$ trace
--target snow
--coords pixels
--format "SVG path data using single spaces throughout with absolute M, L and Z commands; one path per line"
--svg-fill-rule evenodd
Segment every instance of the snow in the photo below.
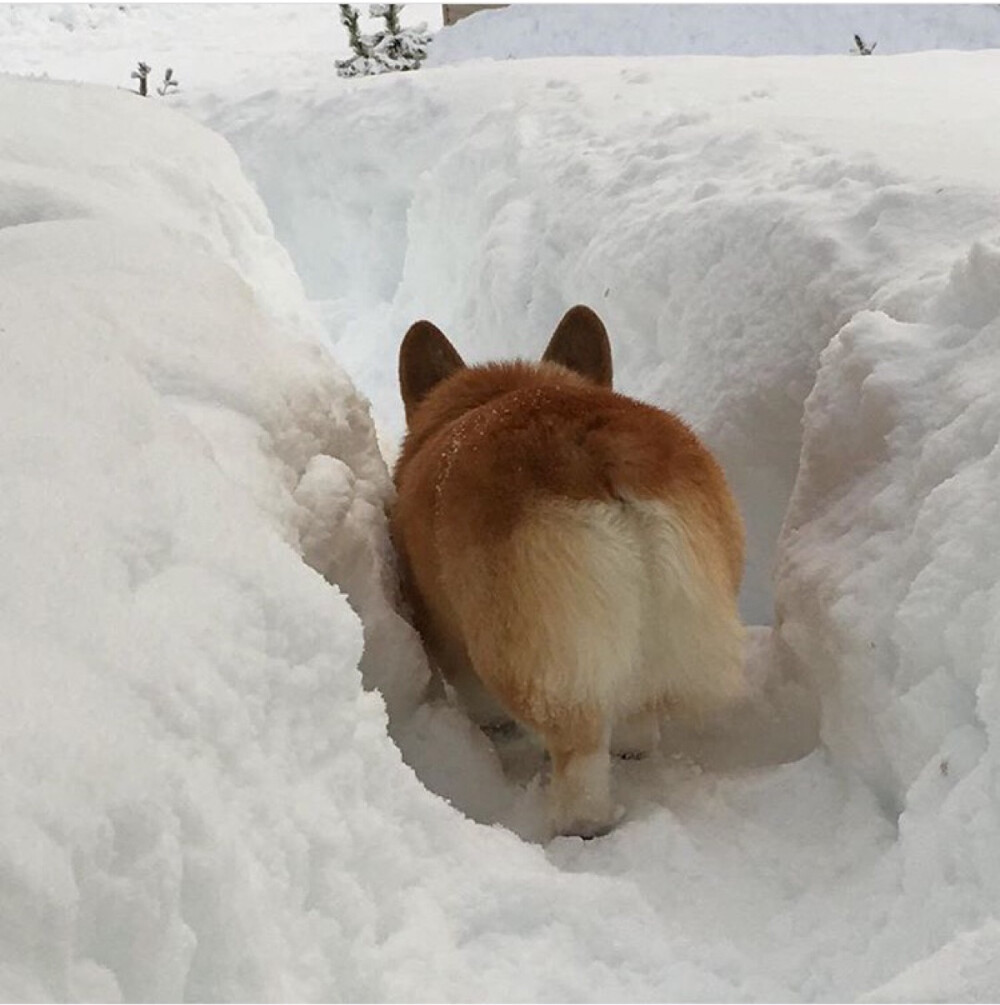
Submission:
M 335 60 L 351 55 L 346 32 L 340 23 L 338 5 L 323 3 L 196 3 L 116 4 L 68 3 L 8 4 L 0 15 L 4 30 L 2 63 L 4 71 L 62 79 L 82 80 L 134 90 L 130 74 L 140 59 L 151 65 L 150 92 L 162 83 L 164 70 L 171 66 L 183 92 L 209 93 L 240 88 L 287 87 L 297 76 L 334 72 Z M 432 30 L 441 26 L 441 5 L 429 3 L 406 4 L 400 19 L 405 27 L 427 24 Z M 382 21 L 365 17 L 362 4 L 361 30 L 370 31 L 382 26 Z
M 13 37 L 0 68 L 122 85 L 118 54 L 134 63 L 134 25 L 192 56 L 178 95 L 145 100 L 112 88 L 0 78 L 0 297 L 6 366 L 0 371 L 1 670 L 6 701 L 0 714 L 0 997 L 39 1000 L 993 1000 L 997 995 L 1000 804 L 997 497 L 1000 396 L 1000 216 L 995 53 L 477 62 L 364 81 L 342 81 L 313 58 L 318 11 L 283 8 L 270 40 L 258 35 L 264 9 L 165 8 L 7 8 Z M 675 409 L 695 425 L 722 460 L 747 517 L 752 555 L 743 595 L 753 699 L 700 732 L 672 729 L 657 756 L 613 769 L 628 817 L 608 838 L 543 842 L 540 754 L 523 736 L 489 742 L 453 708 L 420 701 L 428 673 L 416 639 L 397 610 L 383 507 L 392 499 L 386 467 L 403 424 L 393 373 L 399 336 L 416 316 L 433 318 L 471 360 L 539 353 L 563 309 L 579 300 L 597 307 L 612 332 L 619 388 Z M 800 38 L 761 7 L 760 22 L 782 44 L 808 53 Z M 955 8 L 953 31 L 995 11 Z M 575 45 L 604 33 L 599 7 Z M 914 23 L 902 49 L 928 44 Z
M 592 62 L 563 60 L 457 69 L 361 87 L 262 95 L 207 117 L 234 144 L 270 209 L 278 235 L 295 259 L 310 297 L 321 304 L 339 358 L 368 394 L 389 452 L 403 429 L 392 346 L 415 317 L 429 316 L 449 334 L 467 359 L 483 360 L 501 353 L 537 354 L 567 305 L 582 301 L 597 306 L 614 336 L 619 388 L 674 405 L 705 437 L 725 465 L 749 523 L 749 568 L 743 596 L 743 612 L 754 624 L 771 622 L 774 546 L 797 473 L 803 402 L 812 385 L 820 351 L 854 313 L 948 272 L 954 259 L 997 215 L 993 190 L 967 191 L 1000 156 L 990 103 L 978 100 L 996 71 L 994 54 L 970 54 L 961 62 L 937 53 L 896 58 L 892 75 L 847 57 L 824 60 L 729 60 Z M 951 104 L 937 93 L 947 77 L 950 97 L 970 102 L 968 162 L 943 155 L 882 148 L 854 127 L 857 106 L 880 100 L 891 86 L 914 95 L 929 122 L 949 119 Z M 366 135 L 365 144 L 343 144 L 341 136 Z
M 888 1002 L 925 1002 L 954 1000 L 958 998 L 968 1002 L 988 1002 L 994 1000 L 1000 976 L 996 948 L 1000 935 L 1000 927 L 994 919 L 980 928 L 960 934 L 928 958 L 919 962 L 900 975 L 861 1000 Z
M 330 780 L 400 769 L 392 747 L 378 744 L 367 766 L 323 757 L 339 731 L 382 738 L 385 716 L 381 702 L 362 692 L 355 670 L 362 648 L 362 625 L 341 593 L 301 562 L 298 542 L 310 529 L 309 510 L 295 503 L 295 488 L 321 458 L 341 473 L 335 487 L 353 511 L 381 504 L 387 482 L 364 406 L 341 371 L 318 349 L 297 278 L 227 144 L 184 118 L 115 93 L 4 80 L 1 108 L 3 203 L 16 208 L 0 235 L 4 341 L 2 467 L 5 574 L 0 583 L 5 678 L 3 714 L 2 983 L 5 997 L 164 999 L 306 994 L 290 963 L 302 949 L 304 885 L 335 847 L 338 810 L 316 798 Z M 355 533 L 347 546 L 373 556 L 379 538 Z M 312 828 L 327 835 L 318 843 L 306 840 Z
M 843 54 L 856 51 L 855 33 L 879 55 L 935 49 L 972 50 L 1000 47 L 1000 11 L 992 4 L 703 4 L 543 4 L 517 3 L 503 9 L 483 11 L 439 32 L 427 66 L 441 66 L 481 59 L 520 59 L 553 56 L 634 56 L 730 54 L 735 56 Z
M 892 914 L 912 918 L 927 898 L 926 887 L 940 889 L 939 915 L 929 920 L 923 936 L 934 946 L 949 938 L 956 916 L 978 926 L 986 921 L 983 911 L 1000 893 L 1000 871 L 986 835 L 996 833 L 1000 812 L 997 800 L 998 645 L 997 510 L 994 487 L 1000 470 L 996 348 L 1000 334 L 1000 245 L 975 243 L 928 304 L 924 318 L 904 320 L 876 311 L 854 317 L 823 352 L 818 378 L 806 408 L 802 471 L 785 525 L 778 594 L 782 636 L 823 697 L 822 741 L 835 758 L 865 778 L 880 804 L 899 819 L 905 893 Z M 843 470 L 855 473 L 849 484 L 843 482 Z

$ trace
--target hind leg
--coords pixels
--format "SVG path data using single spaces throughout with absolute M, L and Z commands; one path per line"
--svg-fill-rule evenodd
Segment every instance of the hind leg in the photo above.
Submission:
M 493 695 L 487 689 L 471 669 L 454 674 L 449 682 L 453 687 L 461 707 L 473 722 L 489 733 L 502 733 L 514 731 L 515 725 L 514 719 Z
M 613 803 L 611 796 L 609 729 L 596 718 L 573 730 L 548 731 L 543 737 L 552 762 L 552 772 L 548 788 L 548 802 L 550 823 L 554 834 L 589 838 L 599 836 L 611 830 L 621 818 L 623 811 Z

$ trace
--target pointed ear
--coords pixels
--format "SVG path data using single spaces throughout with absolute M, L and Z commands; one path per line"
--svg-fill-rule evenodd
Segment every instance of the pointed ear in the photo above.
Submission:
M 414 323 L 407 332 L 401 344 L 399 356 L 399 378 L 401 393 L 408 423 L 415 408 L 437 383 L 465 365 L 458 353 L 443 333 L 433 324 L 424 319 Z
M 542 357 L 543 361 L 558 363 L 588 378 L 598 384 L 611 388 L 613 375 L 610 345 L 605 327 L 597 315 L 590 308 L 578 304 L 567 312 L 557 327 Z

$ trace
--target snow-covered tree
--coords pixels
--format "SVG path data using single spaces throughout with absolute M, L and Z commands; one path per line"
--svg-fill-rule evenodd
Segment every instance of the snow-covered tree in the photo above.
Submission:
M 348 59 L 335 62 L 339 76 L 351 77 L 417 69 L 425 58 L 431 37 L 424 24 L 413 27 L 402 27 L 399 16 L 404 4 L 373 4 L 368 7 L 370 15 L 383 20 L 385 27 L 370 35 L 360 33 L 358 10 L 351 4 L 340 4 L 340 20 L 347 30 L 354 55 Z
M 138 92 L 140 96 L 147 96 L 148 84 L 148 76 L 151 71 L 151 67 L 143 61 L 139 61 L 136 70 L 132 71 L 130 78 L 138 80 Z
M 163 83 L 157 89 L 158 94 L 165 96 L 169 93 L 173 93 L 173 90 L 179 89 L 179 81 L 174 77 L 172 68 L 168 67 L 165 72 Z

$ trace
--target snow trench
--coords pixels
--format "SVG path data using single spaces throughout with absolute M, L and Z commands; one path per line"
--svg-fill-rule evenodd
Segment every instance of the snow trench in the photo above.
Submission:
M 239 152 L 182 116 L 100 89 L 0 80 L 0 204 L 16 207 L 0 236 L 1 324 L 11 363 L 1 373 L 4 574 L 0 579 L 3 768 L 0 781 L 0 994 L 19 999 L 196 1000 L 764 1000 L 964 996 L 995 991 L 998 814 L 996 532 L 1000 222 L 995 191 L 918 177 L 844 139 L 851 110 L 822 104 L 826 146 L 808 129 L 789 93 L 840 94 L 834 70 L 729 66 L 730 94 L 706 96 L 719 65 L 565 62 L 456 69 L 258 97 L 203 113 Z M 756 550 L 743 599 L 755 700 L 698 735 L 674 731 L 657 757 L 614 766 L 627 820 L 604 840 L 541 842 L 537 752 L 524 744 L 495 748 L 454 709 L 418 703 L 427 668 L 413 632 L 396 611 L 384 512 L 390 485 L 366 405 L 320 338 L 368 395 L 388 454 L 401 425 L 393 372 L 399 335 L 417 315 L 437 320 L 470 360 L 538 352 L 563 308 L 581 300 L 600 309 L 616 341 L 620 388 L 681 412 L 717 451 L 738 493 Z M 901 60 L 885 69 L 901 87 L 926 65 Z M 305 295 L 318 302 L 327 330 L 319 331 Z
M 643 799 L 674 805 L 684 787 L 671 764 L 719 772 L 716 793 L 732 784 L 725 773 L 798 760 L 764 777 L 761 801 L 781 816 L 779 791 L 832 773 L 845 788 L 807 811 L 837 832 L 859 828 L 832 856 L 845 887 L 830 895 L 861 940 L 826 922 L 777 966 L 802 996 L 860 993 L 948 941 L 955 927 L 988 923 L 989 909 L 974 884 L 992 885 L 993 866 L 972 849 L 994 827 L 991 797 L 996 756 L 974 692 L 986 678 L 958 666 L 990 623 L 987 603 L 953 570 L 950 602 L 963 610 L 962 627 L 942 634 L 931 608 L 942 583 L 937 550 L 971 557 L 974 545 L 950 545 L 952 530 L 918 533 L 931 497 L 965 464 L 963 448 L 946 449 L 916 491 L 907 470 L 936 434 L 938 415 L 922 416 L 928 381 L 953 401 L 939 413 L 967 417 L 983 387 L 934 378 L 963 353 L 986 352 L 996 307 L 990 293 L 999 215 L 994 191 L 930 175 L 932 167 L 874 151 L 851 137 L 851 106 L 839 100 L 841 64 L 784 65 L 780 75 L 729 61 L 726 94 L 702 99 L 719 67 L 693 64 L 660 77 L 655 61 L 562 61 L 468 68 L 331 88 L 328 96 L 267 95 L 210 117 L 240 153 L 325 320 L 331 347 L 367 393 L 389 457 L 402 428 L 394 374 L 397 340 L 413 318 L 431 317 L 471 361 L 538 353 L 558 316 L 573 302 L 588 302 L 602 314 L 613 337 L 619 389 L 674 409 L 691 422 L 721 459 L 747 519 L 750 555 L 741 607 L 753 631 L 747 669 L 761 690 L 752 704 L 696 736 L 674 731 L 663 748 L 668 764 L 617 771 L 632 812 L 643 818 Z M 424 707 L 391 729 L 422 781 L 475 820 L 498 821 L 528 839 L 538 836 L 537 751 L 490 747 L 452 710 Z M 947 813 L 978 815 L 959 845 L 969 856 L 968 886 L 951 882 L 955 856 L 937 851 L 927 802 Z M 890 380 L 874 412 L 866 405 L 891 343 L 924 359 Z M 778 913 L 803 919 L 814 900 L 785 888 Z M 805 86 L 827 98 L 822 127 L 797 98 Z M 929 867 L 942 882 L 921 900 L 916 876 Z M 901 83 L 921 76 L 927 63 L 896 62 Z M 971 790 L 951 800 L 954 770 Z M 807 870 L 822 888 L 824 871 L 810 856 Z M 803 835 L 795 856 L 825 841 Z M 860 893 L 865 883 L 880 891 L 874 902 Z M 887 915 L 890 927 L 863 946 Z
M 911 317 L 931 275 L 941 276 L 994 210 L 990 196 L 914 182 L 875 159 L 794 135 L 803 110 L 784 106 L 799 81 L 753 72 L 752 61 L 729 61 L 740 70 L 724 100 L 700 100 L 702 79 L 720 74 L 692 69 L 690 82 L 660 79 L 656 60 L 563 60 L 440 70 L 420 77 L 339 85 L 305 95 L 268 93 L 207 117 L 235 146 L 326 325 L 335 354 L 370 398 L 383 446 L 390 459 L 403 429 L 394 362 L 400 336 L 417 316 L 434 319 L 470 361 L 537 354 L 566 306 L 584 301 L 600 312 L 612 335 L 618 389 L 675 410 L 695 427 L 723 462 L 748 524 L 748 564 L 740 608 L 749 624 L 773 623 L 775 546 L 798 470 L 804 402 L 814 382 L 822 349 L 857 312 L 874 307 Z

